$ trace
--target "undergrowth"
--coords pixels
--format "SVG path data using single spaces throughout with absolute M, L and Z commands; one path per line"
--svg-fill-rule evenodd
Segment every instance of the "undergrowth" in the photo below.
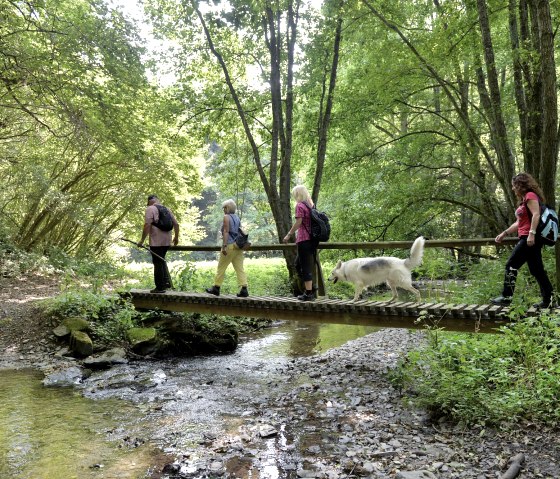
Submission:
M 130 328 L 140 325 L 143 314 L 136 311 L 131 303 L 115 294 L 109 295 L 86 289 L 74 289 L 63 292 L 57 296 L 43 302 L 44 313 L 51 319 L 61 321 L 66 318 L 73 317 L 78 317 L 86 320 L 90 323 L 92 336 L 103 344 L 118 344 L 126 341 L 126 333 Z
M 428 331 L 426 345 L 409 353 L 392 374 L 393 383 L 406 392 L 410 401 L 416 405 L 425 407 L 437 417 L 446 416 L 460 423 L 469 424 L 475 423 L 493 425 L 513 423 L 523 420 L 555 426 L 560 425 L 560 315 L 543 313 L 538 317 L 519 319 L 513 326 L 501 328 L 500 334 L 458 334 L 444 333 L 436 329 Z

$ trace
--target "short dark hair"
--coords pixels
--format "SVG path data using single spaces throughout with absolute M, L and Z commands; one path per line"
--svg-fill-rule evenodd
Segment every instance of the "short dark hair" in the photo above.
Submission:
M 148 197 L 148 201 L 150 201 L 154 199 L 158 199 L 157 195 L 153 194 L 150 194 Z

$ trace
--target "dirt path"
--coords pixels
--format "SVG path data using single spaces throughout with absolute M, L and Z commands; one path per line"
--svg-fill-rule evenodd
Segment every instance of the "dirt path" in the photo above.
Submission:
M 17 369 L 19 368 L 32 367 L 47 360 L 52 354 L 52 345 L 50 340 L 52 325 L 42 317 L 38 305 L 39 301 L 56 295 L 59 291 L 58 281 L 56 277 L 36 275 L 23 275 L 17 278 L 0 278 L 0 367 Z

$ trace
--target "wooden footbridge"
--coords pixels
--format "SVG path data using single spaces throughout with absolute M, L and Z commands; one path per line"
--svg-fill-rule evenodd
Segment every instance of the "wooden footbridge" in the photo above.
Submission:
M 501 326 L 509 323 L 508 308 L 494 305 L 456 304 L 421 302 L 356 301 L 332 299 L 323 296 L 314 301 L 303 302 L 291 297 L 251 296 L 247 298 L 239 298 L 234 295 L 223 294 L 218 297 L 205 293 L 169 291 L 165 293 L 152 293 L 148 290 L 133 289 L 129 293 L 131 300 L 137 309 L 156 309 L 172 311 L 210 313 L 221 315 L 242 316 L 286 320 L 295 320 L 342 324 L 419 329 L 429 326 L 443 328 L 450 331 L 481 332 L 494 332 Z M 379 242 L 366 244 L 338 244 L 330 243 L 324 248 L 355 249 L 410 248 L 412 242 L 384 243 Z M 487 239 L 442 241 L 426 241 L 425 247 L 450 247 L 494 244 L 493 238 Z M 177 246 L 169 249 L 185 251 L 219 251 L 219 247 Z M 256 250 L 284 249 L 290 245 L 262 245 L 250 248 Z M 530 308 L 526 313 L 529 317 L 538 313 L 535 308 Z M 320 270 L 318 276 L 322 278 Z M 512 239 L 506 242 L 513 243 Z
M 166 311 L 194 312 L 285 320 L 294 320 L 355 325 L 420 329 L 427 326 L 444 328 L 445 330 L 471 332 L 494 332 L 501 326 L 509 323 L 508 308 L 494 305 L 477 305 L 459 304 L 373 301 L 361 300 L 357 302 L 322 298 L 307 302 L 300 301 L 296 298 L 251 296 L 247 298 L 239 298 L 234 295 L 221 295 L 217 297 L 206 293 L 178 292 L 152 293 L 148 290 L 132 289 L 129 294 L 134 305 L 139 309 L 158 309 Z M 533 315 L 538 311 L 532 307 L 526 314 Z

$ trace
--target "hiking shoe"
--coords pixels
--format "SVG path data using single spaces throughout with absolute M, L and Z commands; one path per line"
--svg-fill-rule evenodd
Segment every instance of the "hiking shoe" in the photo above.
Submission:
M 166 289 L 161 289 L 155 288 L 151 290 L 150 289 L 150 293 L 165 293 L 166 291 Z
M 297 296 L 297 299 L 301 301 L 313 301 L 316 299 L 312 291 L 311 293 L 305 292 L 304 294 Z
M 238 294 L 237 292 L 237 297 L 248 297 L 249 295 L 248 290 L 246 286 L 242 286 L 239 292 Z
M 492 299 L 490 299 L 490 303 L 501 306 L 509 306 L 511 303 L 511 298 L 506 297 L 502 296 L 497 297 Z
M 537 303 L 533 304 L 533 307 L 539 309 L 553 309 L 558 307 L 558 305 L 551 300 L 547 301 L 542 301 L 539 303 Z
M 210 294 L 217 296 L 221 295 L 220 294 L 220 287 L 215 285 L 210 288 L 207 288 L 205 291 Z

